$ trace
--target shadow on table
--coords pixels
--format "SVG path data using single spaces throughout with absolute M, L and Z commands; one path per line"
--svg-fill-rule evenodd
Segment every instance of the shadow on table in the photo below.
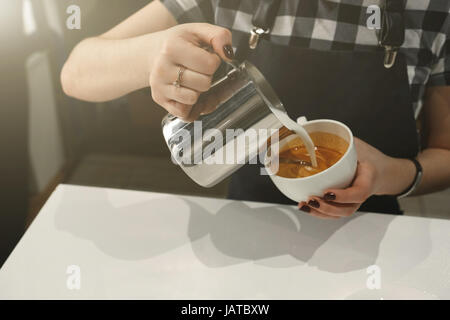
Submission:
M 221 267 L 250 262 L 274 268 L 282 268 L 306 263 L 319 269 L 331 272 L 346 272 L 363 268 L 373 264 L 377 259 L 380 244 L 390 224 L 396 217 L 386 215 L 381 219 L 375 215 L 358 214 L 350 218 L 337 220 L 324 220 L 312 217 L 288 206 L 264 206 L 257 204 L 248 205 L 242 202 L 230 202 L 219 208 L 209 211 L 192 198 L 169 195 L 155 195 L 149 202 L 147 194 L 142 201 L 118 204 L 107 191 L 94 189 L 92 193 L 82 193 L 82 198 L 66 197 L 63 193 L 55 218 L 56 227 L 73 235 L 91 241 L 106 254 L 118 259 L 127 260 L 143 260 L 167 253 L 189 243 L 196 257 L 204 264 L 210 267 Z M 417 255 L 419 259 L 428 254 L 424 252 Z M 412 264 L 418 261 L 408 261 Z
M 375 264 L 378 255 L 380 243 L 383 239 L 389 225 L 396 217 L 387 215 L 380 219 L 375 216 L 360 213 L 351 217 L 337 220 L 325 220 L 316 218 L 301 212 L 295 208 L 284 206 L 272 206 L 253 208 L 242 202 L 231 202 L 212 214 L 195 203 L 186 199 L 191 209 L 191 218 L 189 226 L 189 235 L 192 240 L 197 239 L 203 235 L 208 234 L 211 241 L 192 241 L 192 247 L 194 252 L 203 263 L 211 267 L 219 267 L 252 261 L 256 263 L 270 267 L 287 267 L 306 263 L 310 266 L 316 266 L 318 269 L 336 273 L 357 270 Z M 294 259 L 268 259 L 276 256 L 289 256 Z M 349 224 L 354 224 L 350 229 L 345 227 Z
M 189 209 L 185 203 L 177 197 L 165 195 L 156 195 L 149 201 L 147 195 L 143 201 L 131 201 L 131 203 L 120 203 L 121 199 L 116 198 L 106 190 L 92 189 L 92 193 L 83 193 L 67 196 L 63 192 L 55 218 L 55 225 L 57 229 L 67 232 L 76 237 L 90 241 L 104 253 L 117 259 L 128 260 L 144 260 L 167 252 L 189 243 L 191 240 L 188 236 L 186 231 L 189 219 Z

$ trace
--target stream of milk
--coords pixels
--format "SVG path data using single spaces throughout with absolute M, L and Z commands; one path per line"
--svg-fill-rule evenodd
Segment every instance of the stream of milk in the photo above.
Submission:
M 315 167 L 317 166 L 317 162 L 314 143 L 307 132 L 303 127 L 303 126 L 293 120 L 284 112 L 280 110 L 275 108 L 271 108 L 273 113 L 286 128 L 294 132 L 299 135 L 302 140 L 303 141 L 308 152 L 310 157 L 312 166 Z

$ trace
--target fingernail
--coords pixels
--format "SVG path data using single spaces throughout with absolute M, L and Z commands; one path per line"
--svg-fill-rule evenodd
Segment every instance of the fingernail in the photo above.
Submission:
M 234 53 L 233 49 L 231 45 L 224 45 L 223 50 L 225 55 L 228 59 L 233 60 L 234 58 Z
M 324 196 L 324 200 L 328 201 L 332 201 L 336 199 L 336 195 L 334 193 L 330 192 L 326 193 Z
M 306 205 L 304 205 L 298 209 L 307 213 L 311 212 L 310 211 L 310 207 Z
M 308 205 L 314 207 L 314 208 L 318 208 L 320 207 L 320 203 L 317 201 L 313 199 L 311 199 L 308 203 Z

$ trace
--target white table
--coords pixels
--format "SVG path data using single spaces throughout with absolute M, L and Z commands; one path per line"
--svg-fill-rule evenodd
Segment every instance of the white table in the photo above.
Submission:
M 356 213 L 353 218 L 334 221 L 316 219 L 288 206 L 153 193 L 61 185 L 53 194 L 0 271 L 0 298 L 57 299 L 148 299 L 341 299 L 364 298 L 382 299 L 401 298 L 450 298 L 450 221 L 445 220 Z M 381 289 L 368 289 L 367 282 L 375 285 L 380 278 Z M 75 289 L 78 278 L 81 289 Z

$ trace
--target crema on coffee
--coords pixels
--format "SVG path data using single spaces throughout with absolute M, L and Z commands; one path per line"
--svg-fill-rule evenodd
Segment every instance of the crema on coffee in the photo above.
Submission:
M 348 148 L 348 142 L 342 138 L 336 135 L 324 132 L 313 132 L 309 134 L 314 143 L 317 160 L 318 165 L 316 167 L 308 166 L 296 163 L 287 163 L 283 161 L 278 162 L 279 167 L 276 175 L 287 178 L 301 178 L 313 175 L 323 171 L 332 166 L 342 158 Z M 279 158 L 304 160 L 302 161 L 310 162 L 310 158 L 305 146 L 300 138 L 295 138 L 284 145 L 279 152 Z

